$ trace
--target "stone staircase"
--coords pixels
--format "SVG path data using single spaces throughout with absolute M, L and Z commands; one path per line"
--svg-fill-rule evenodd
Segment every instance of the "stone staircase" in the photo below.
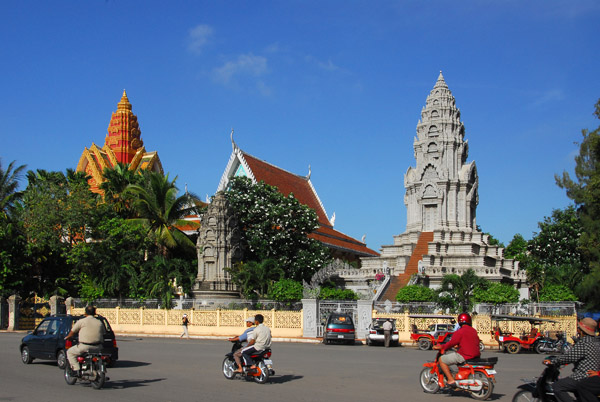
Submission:
M 428 252 L 428 243 L 433 241 L 434 236 L 434 232 L 422 232 L 412 253 L 404 273 L 391 278 L 390 283 L 386 291 L 379 300 L 380 301 L 389 300 L 393 302 L 396 301 L 395 297 L 399 290 L 408 284 L 412 275 L 418 273 L 418 263 Z

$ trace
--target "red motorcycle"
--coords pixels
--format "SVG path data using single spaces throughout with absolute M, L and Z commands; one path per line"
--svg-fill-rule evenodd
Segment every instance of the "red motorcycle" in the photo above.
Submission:
M 453 372 L 456 383 L 456 390 L 469 392 L 471 397 L 478 400 L 487 400 L 493 393 L 496 372 L 494 366 L 498 360 L 497 356 L 490 358 L 479 358 L 468 360 L 463 364 L 458 366 L 458 372 Z M 427 393 L 436 393 L 445 388 L 445 378 L 438 363 L 441 353 L 438 352 L 434 361 L 425 363 L 424 368 L 420 374 L 420 383 L 423 389 Z

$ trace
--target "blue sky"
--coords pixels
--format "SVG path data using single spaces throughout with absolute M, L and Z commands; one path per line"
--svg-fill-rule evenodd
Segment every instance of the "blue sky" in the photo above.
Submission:
M 600 96 L 599 62 L 600 4 L 596 0 L 492 1 L 182 1 L 49 0 L 0 3 L 0 123 L 0 157 L 5 167 L 13 159 L 31 169 L 63 170 L 76 167 L 84 147 L 103 143 L 112 114 L 125 88 L 141 127 L 143 141 L 148 151 L 158 151 L 164 168 L 183 190 L 185 184 L 203 198 L 215 192 L 231 152 L 230 131 L 233 126 L 237 143 L 244 151 L 297 174 L 306 174 L 310 163 L 313 183 L 329 215 L 336 212 L 336 229 L 359 239 L 366 233 L 368 246 L 377 250 L 406 229 L 403 176 L 409 166 L 414 166 L 413 140 L 421 109 L 441 69 L 461 111 L 470 148 L 469 160 L 477 161 L 480 199 L 477 221 L 482 228 L 507 244 L 516 232 L 530 238 L 544 216 L 569 204 L 564 192 L 555 185 L 554 174 L 572 170 L 581 129 L 599 127 L 592 108 Z

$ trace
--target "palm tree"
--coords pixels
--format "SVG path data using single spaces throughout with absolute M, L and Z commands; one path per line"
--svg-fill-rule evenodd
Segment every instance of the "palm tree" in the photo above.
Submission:
M 450 298 L 459 309 L 460 312 L 468 312 L 472 305 L 471 300 L 475 289 L 485 283 L 485 279 L 477 276 L 475 272 L 469 268 L 466 272 L 459 276 L 460 275 L 453 274 L 445 275 L 442 279 L 439 293 L 442 298 Z
M 114 211 L 124 218 L 132 218 L 131 205 L 132 201 L 125 192 L 128 186 L 134 184 L 140 184 L 142 180 L 142 176 L 134 171 L 129 169 L 129 164 L 119 163 L 113 167 L 104 169 L 103 174 L 105 181 L 101 183 L 99 187 L 104 193 L 104 201 L 111 206 Z
M 13 215 L 15 208 L 15 204 L 20 198 L 22 193 L 17 190 L 21 172 L 26 168 L 25 164 L 14 168 L 15 161 L 11 162 L 6 170 L 2 169 L 2 164 L 0 159 L 0 216 L 5 219 Z
M 180 246 L 193 249 L 196 245 L 180 230 L 175 226 L 199 226 L 198 224 L 185 220 L 186 216 L 198 213 L 197 206 L 202 204 L 197 196 L 187 192 L 181 196 L 177 196 L 178 190 L 175 184 L 176 178 L 170 182 L 169 177 L 156 172 L 145 172 L 144 176 L 147 180 L 146 186 L 132 184 L 127 187 L 125 193 L 132 196 L 133 206 L 137 213 L 138 217 L 129 220 L 134 223 L 140 223 L 147 228 L 162 255 L 168 255 L 170 249 Z

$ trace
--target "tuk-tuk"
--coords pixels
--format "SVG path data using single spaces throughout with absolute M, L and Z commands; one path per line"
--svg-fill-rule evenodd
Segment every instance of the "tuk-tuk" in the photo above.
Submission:
M 428 350 L 437 344 L 444 344 L 450 340 L 455 326 L 455 317 L 448 315 L 420 314 L 422 315 L 415 314 L 413 315 L 409 315 L 409 319 L 411 319 L 411 339 L 416 342 L 420 350 Z M 417 326 L 416 321 L 423 321 L 427 322 L 436 321 L 441 321 L 432 323 L 425 329 L 419 329 Z
M 539 327 L 544 323 L 556 323 L 557 321 L 538 317 L 503 315 L 491 315 L 492 325 L 492 334 L 494 338 L 499 344 L 499 348 L 511 354 L 518 354 L 522 349 L 535 351 L 539 342 L 546 337 L 541 332 Z M 528 332 L 523 331 L 519 334 L 503 331 L 500 327 L 499 321 L 515 321 L 528 322 L 532 328 Z

